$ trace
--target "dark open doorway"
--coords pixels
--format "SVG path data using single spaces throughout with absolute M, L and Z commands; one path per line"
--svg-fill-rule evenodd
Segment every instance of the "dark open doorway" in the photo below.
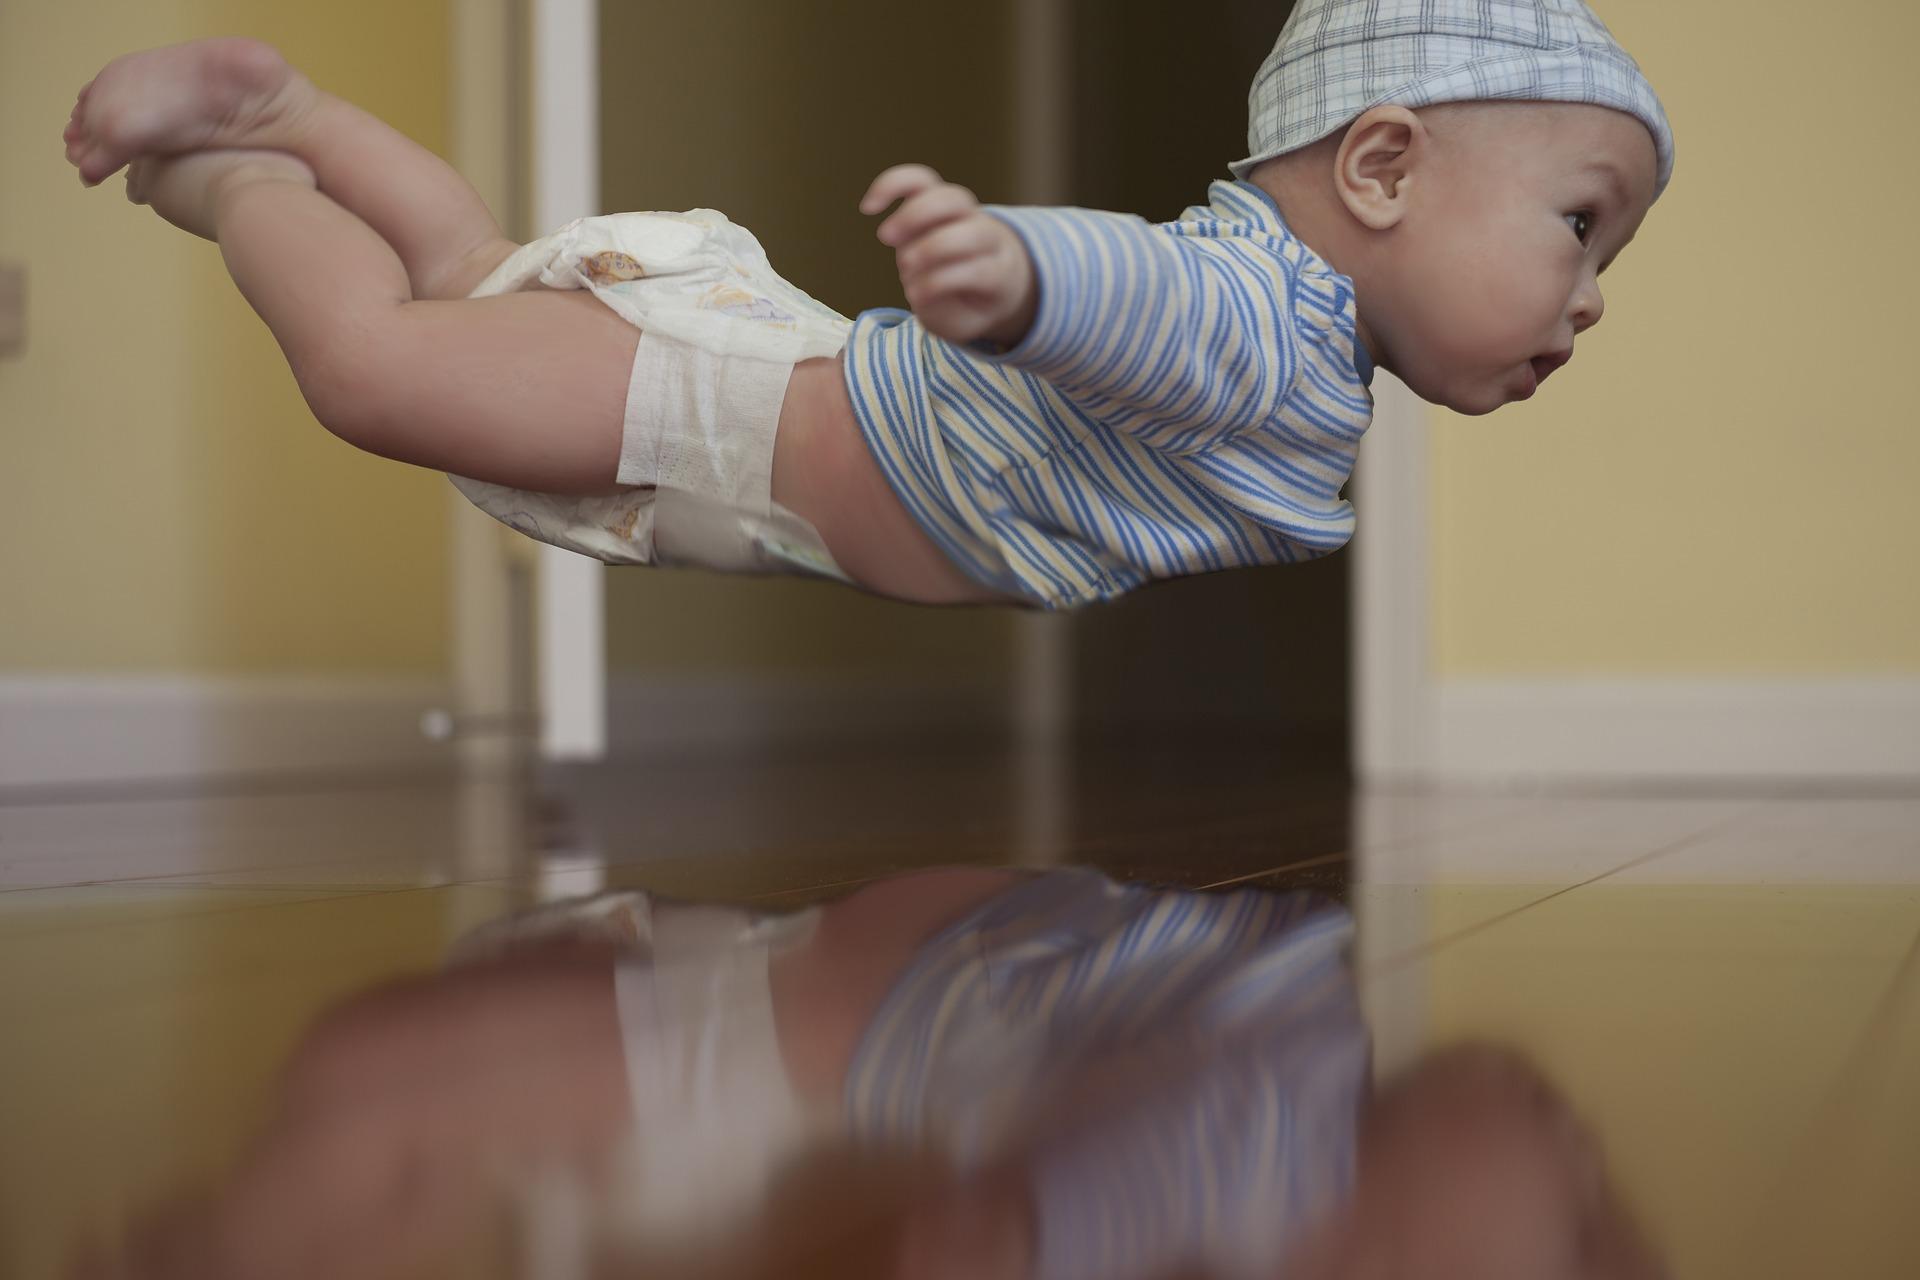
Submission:
M 1348 757 L 1349 557 L 1344 553 L 1301 565 L 1245 570 L 1159 585 L 1076 618 L 1074 641 L 1076 725 L 1084 737 L 1189 735 L 1196 731 L 1242 736 L 1284 756 L 1342 769 Z M 1204 200 L 1208 184 L 1245 152 L 1247 88 L 1284 22 L 1289 6 L 1266 0 L 1073 0 L 1070 46 L 1074 50 L 1070 198 L 1077 205 L 1133 212 L 1158 222 Z

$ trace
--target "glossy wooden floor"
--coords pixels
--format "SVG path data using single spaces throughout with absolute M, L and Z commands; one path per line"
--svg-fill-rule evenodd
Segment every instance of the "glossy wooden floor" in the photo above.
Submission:
M 1683 1277 L 1916 1277 L 1920 1269 L 1920 892 L 1920 798 L 1353 795 L 1342 778 L 1239 744 L 1165 744 L 1082 754 L 1071 766 L 978 749 L 612 765 L 541 782 L 382 779 L 199 793 L 14 794 L 0 798 L 0 1277 L 51 1277 L 75 1236 L 229 1159 L 259 1117 L 272 1071 L 302 1028 L 328 1003 L 391 974 L 432 966 L 450 937 L 513 906 L 613 886 L 780 903 L 819 898 L 890 871 L 951 862 L 1092 863 L 1116 874 L 1189 884 L 1312 885 L 1345 894 L 1360 915 L 1363 984 L 1384 1066 L 1461 1035 L 1496 1035 L 1532 1051 L 1599 1125 L 1624 1183 Z

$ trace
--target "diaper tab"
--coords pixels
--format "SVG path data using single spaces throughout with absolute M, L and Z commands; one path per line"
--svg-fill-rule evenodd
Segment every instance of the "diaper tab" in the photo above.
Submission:
M 712 500 L 760 518 L 770 514 L 774 439 L 793 365 L 738 355 L 720 355 L 649 330 L 641 335 L 630 380 L 617 482 L 671 489 Z

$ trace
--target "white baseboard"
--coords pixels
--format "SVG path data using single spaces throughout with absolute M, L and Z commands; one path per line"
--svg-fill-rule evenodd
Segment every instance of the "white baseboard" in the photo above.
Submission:
M 1010 732 L 1010 698 L 1004 687 L 986 682 L 906 678 L 799 678 L 789 677 L 669 679 L 615 673 L 610 680 L 609 755 L 617 757 L 816 746 L 823 748 L 883 743 L 929 742 Z
M 1430 684 L 1398 769 L 1388 771 L 1400 780 L 1433 783 L 1665 783 L 1707 781 L 1920 782 L 1920 679 L 1885 679 L 1744 681 L 1640 680 L 1443 680 Z
M 455 768 L 454 746 L 423 734 L 422 715 L 451 705 L 448 684 L 432 678 L 359 678 L 0 675 L 0 788 L 88 787 L 299 775 L 356 775 Z M 610 696 L 611 756 L 625 756 L 942 740 L 1008 731 L 1009 697 L 997 685 L 909 679 L 819 681 L 787 677 L 676 679 L 614 677 Z
M 360 774 L 398 769 L 452 768 L 452 748 L 423 735 L 420 720 L 427 710 L 447 706 L 450 691 L 443 680 L 414 677 L 264 677 L 0 675 L 0 788 L 90 786 L 305 774 Z
M 1778 780 L 1920 782 L 1920 679 L 1805 681 L 1442 681 L 1428 686 L 1413 713 L 1403 717 L 1390 766 L 1368 770 L 1368 782 L 1444 785 L 1733 782 Z M 451 748 L 422 734 L 421 715 L 449 704 L 448 686 L 433 678 L 277 678 L 105 676 L 0 676 L 0 787 L 47 787 L 311 773 L 341 774 L 453 768 Z M 998 686 L 911 679 L 818 681 L 787 678 L 675 680 L 615 676 L 610 694 L 611 754 L 618 756 L 944 740 L 1010 732 L 1008 695 Z

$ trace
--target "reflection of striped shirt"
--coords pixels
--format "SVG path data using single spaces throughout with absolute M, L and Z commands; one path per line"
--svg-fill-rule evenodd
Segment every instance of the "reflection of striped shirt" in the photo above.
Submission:
M 852 1131 L 868 1141 L 939 1146 L 968 1170 L 1012 1157 L 1029 1160 L 1037 1193 L 1040 1280 L 1140 1280 L 1200 1262 L 1223 1276 L 1271 1269 L 1303 1224 L 1327 1210 L 1351 1182 L 1356 1113 L 1367 1074 L 1367 1042 L 1346 957 L 1352 926 L 1347 912 L 1310 896 L 1249 891 L 1203 894 L 1119 886 L 1092 872 L 1066 870 L 1026 881 L 931 941 L 881 1005 L 849 1069 L 846 1102 Z
M 1069 607 L 1121 594 L 1151 579 L 1316 557 L 1343 546 L 1353 532 L 1353 510 L 1340 496 L 1371 413 L 1371 364 L 1356 343 L 1352 285 L 1291 234 L 1270 198 L 1252 183 L 1214 182 L 1208 203 L 1167 224 L 1082 209 L 993 207 L 992 212 L 1018 231 L 1035 265 L 1040 297 L 1033 327 L 1017 348 L 997 356 L 932 337 L 908 312 L 888 308 L 863 313 L 850 338 L 844 367 L 856 417 L 891 486 L 917 521 L 970 577 L 1049 607 Z

